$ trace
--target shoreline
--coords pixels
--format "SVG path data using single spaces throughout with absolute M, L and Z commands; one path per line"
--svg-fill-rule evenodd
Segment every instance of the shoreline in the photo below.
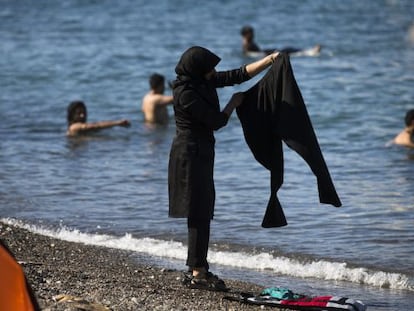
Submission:
M 42 310 L 56 311 L 87 310 L 240 310 L 270 310 L 274 308 L 249 305 L 222 299 L 229 293 L 207 291 L 187 288 L 181 284 L 182 271 L 168 269 L 147 263 L 147 259 L 141 261 L 139 254 L 128 251 L 65 241 L 33 233 L 25 229 L 6 224 L 0 222 L 0 239 L 8 246 L 23 269 L 27 279 Z M 235 291 L 250 292 L 258 292 L 264 288 L 256 284 L 225 279 L 226 285 Z

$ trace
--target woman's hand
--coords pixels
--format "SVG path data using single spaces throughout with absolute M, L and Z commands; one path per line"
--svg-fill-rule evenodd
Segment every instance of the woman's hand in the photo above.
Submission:
M 274 62 L 276 58 L 279 54 L 279 52 L 275 52 L 273 53 L 268 55 L 261 59 L 247 65 L 246 66 L 246 70 L 249 76 L 252 78 L 270 66 Z
M 271 59 L 271 61 L 273 64 L 275 60 L 279 54 L 279 52 L 275 52 L 269 55 Z

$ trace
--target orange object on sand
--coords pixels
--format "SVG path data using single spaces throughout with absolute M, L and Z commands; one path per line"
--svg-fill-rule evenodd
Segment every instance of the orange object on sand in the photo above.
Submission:
M 35 311 L 37 308 L 33 302 L 30 294 L 30 290 L 27 285 L 25 276 L 23 270 L 10 253 L 2 244 L 0 240 L 0 311 Z

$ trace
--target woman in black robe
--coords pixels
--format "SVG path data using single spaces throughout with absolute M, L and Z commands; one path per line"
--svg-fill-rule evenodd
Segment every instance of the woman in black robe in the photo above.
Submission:
M 234 109 L 243 101 L 243 93 L 236 93 L 221 112 L 216 88 L 239 84 L 250 79 L 271 65 L 279 53 L 274 53 L 241 68 L 216 73 L 215 68 L 221 59 L 210 51 L 202 47 L 194 46 L 185 51 L 182 55 L 175 69 L 177 77 L 173 84 L 174 109 L 176 124 L 176 134 L 170 152 L 168 179 L 169 185 L 169 217 L 187 218 L 188 232 L 188 248 L 187 263 L 190 273 L 187 282 L 191 287 L 216 290 L 227 290 L 224 282 L 209 271 L 207 256 L 210 233 L 210 222 L 214 215 L 215 192 L 213 177 L 215 140 L 213 132 L 225 126 Z

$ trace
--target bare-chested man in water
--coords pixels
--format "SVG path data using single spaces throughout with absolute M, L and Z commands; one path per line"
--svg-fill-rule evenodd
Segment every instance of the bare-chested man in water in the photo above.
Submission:
M 398 145 L 401 145 L 407 147 L 414 148 L 414 109 L 410 109 L 412 110 L 407 111 L 405 118 L 405 125 L 406 125 L 405 129 L 400 132 L 394 139 L 393 142 Z
M 144 114 L 146 122 L 156 124 L 167 124 L 169 117 L 168 113 L 167 106 L 168 105 L 173 103 L 173 96 L 164 95 L 165 87 L 165 78 L 161 75 L 156 73 L 151 76 L 149 80 L 150 86 L 150 90 L 144 97 L 142 101 L 142 110 Z

